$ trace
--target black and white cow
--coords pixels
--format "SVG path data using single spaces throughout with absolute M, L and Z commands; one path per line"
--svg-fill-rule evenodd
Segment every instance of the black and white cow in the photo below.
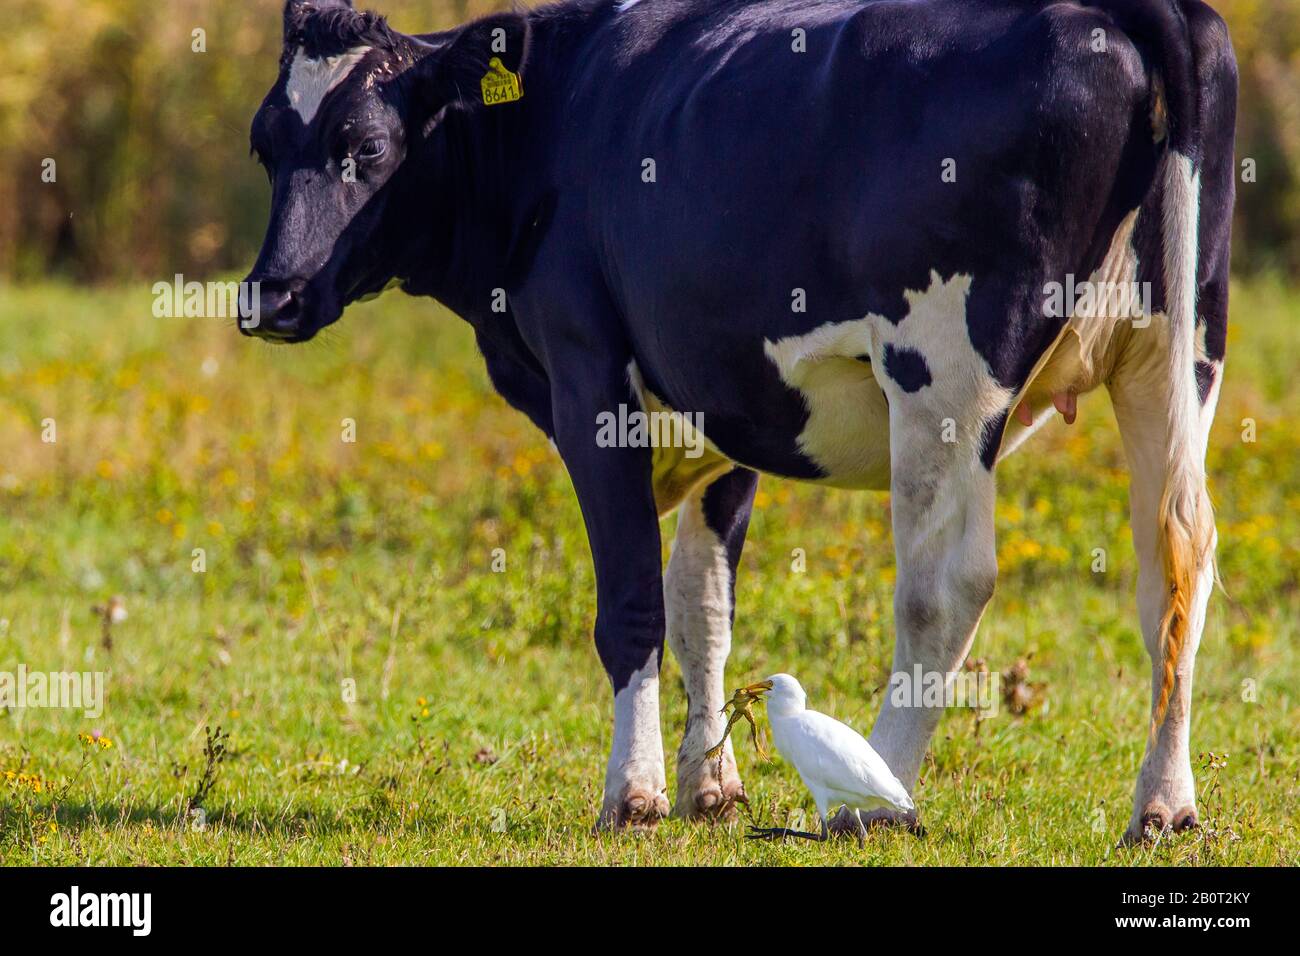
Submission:
M 337 0 L 289 0 L 280 73 L 252 123 L 252 145 L 273 183 L 269 232 L 249 279 L 260 282 L 260 324 L 245 331 L 276 342 L 302 342 L 338 319 L 347 304 L 398 281 L 408 294 L 432 296 L 470 322 L 498 391 L 554 440 L 572 478 L 587 528 L 597 579 L 596 647 L 614 688 L 614 729 L 600 824 L 651 825 L 668 813 L 657 682 L 665 636 L 683 668 L 690 720 L 678 757 L 677 814 L 726 813 L 743 793 L 730 750 L 720 766 L 703 753 L 719 736 L 736 572 L 759 472 L 846 487 L 890 490 L 897 563 L 895 673 L 956 671 L 995 587 L 994 465 L 1057 409 L 1072 420 L 1076 394 L 1108 386 L 1129 458 L 1141 625 L 1152 660 L 1152 735 L 1142 764 L 1128 837 L 1197 823 L 1188 736 L 1192 670 L 1213 578 L 1214 533 L 1203 456 L 1221 379 L 1226 330 L 1236 64 L 1223 21 L 1200 0 L 584 0 L 484 18 L 447 32 L 409 37 Z M 699 414 L 707 449 L 603 447 L 596 422 L 618 406 Z M 870 741 L 910 790 L 941 712 L 884 703 Z M 1154 321 L 1086 297 L 1063 311 L 1047 308 L 1045 289 L 1069 283 L 1151 282 Z M 661 567 L 659 518 L 679 510 L 673 556 Z

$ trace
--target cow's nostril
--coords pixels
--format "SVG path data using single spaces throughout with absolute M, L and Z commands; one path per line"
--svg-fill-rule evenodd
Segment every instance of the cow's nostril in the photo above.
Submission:
M 297 298 L 296 293 L 291 290 L 282 288 L 263 289 L 260 302 L 263 319 L 273 320 L 295 309 Z
M 278 297 L 271 310 L 271 319 L 282 323 L 296 320 L 300 310 L 301 296 L 295 291 L 287 290 Z
M 241 330 L 247 334 L 270 338 L 289 338 L 297 335 L 304 310 L 303 281 L 295 279 L 260 279 L 256 294 L 257 313 L 241 323 Z

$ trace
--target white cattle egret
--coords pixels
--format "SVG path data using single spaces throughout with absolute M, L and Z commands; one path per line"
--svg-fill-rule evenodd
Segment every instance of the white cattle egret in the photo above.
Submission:
M 821 833 L 817 834 L 784 828 L 751 828 L 750 839 L 773 839 L 788 836 L 819 840 L 828 839 L 829 810 L 844 805 L 853 811 L 863 835 L 866 830 L 860 811 L 888 808 L 903 812 L 914 811 L 914 804 L 906 789 L 865 739 L 846 724 L 826 715 L 806 708 L 806 694 L 797 680 L 788 674 L 777 674 L 745 689 L 766 700 L 771 727 L 771 737 L 776 750 L 793 765 L 812 794 L 821 818 Z

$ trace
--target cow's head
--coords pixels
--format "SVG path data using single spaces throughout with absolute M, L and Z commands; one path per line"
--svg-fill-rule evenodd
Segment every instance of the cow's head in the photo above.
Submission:
M 259 289 L 257 322 L 240 321 L 243 332 L 278 342 L 302 342 L 338 319 L 347 303 L 382 290 L 395 275 L 405 242 L 395 222 L 412 219 L 413 183 L 430 181 L 429 170 L 418 168 L 425 145 L 451 111 L 482 109 L 481 82 L 494 56 L 512 73 L 521 70 L 528 38 L 527 18 L 510 13 L 488 17 L 446 33 L 414 37 L 393 31 L 381 16 L 354 11 L 347 0 L 288 0 L 284 16 L 284 46 L 278 78 L 252 120 L 251 149 L 268 173 L 272 188 L 270 219 L 261 252 L 247 280 Z

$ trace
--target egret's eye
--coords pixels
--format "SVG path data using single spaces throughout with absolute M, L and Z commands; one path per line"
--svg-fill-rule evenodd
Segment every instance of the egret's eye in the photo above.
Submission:
M 387 149 L 387 141 L 380 138 L 371 138 L 364 141 L 359 148 L 357 152 L 357 157 L 362 160 L 371 161 L 383 156 Z

